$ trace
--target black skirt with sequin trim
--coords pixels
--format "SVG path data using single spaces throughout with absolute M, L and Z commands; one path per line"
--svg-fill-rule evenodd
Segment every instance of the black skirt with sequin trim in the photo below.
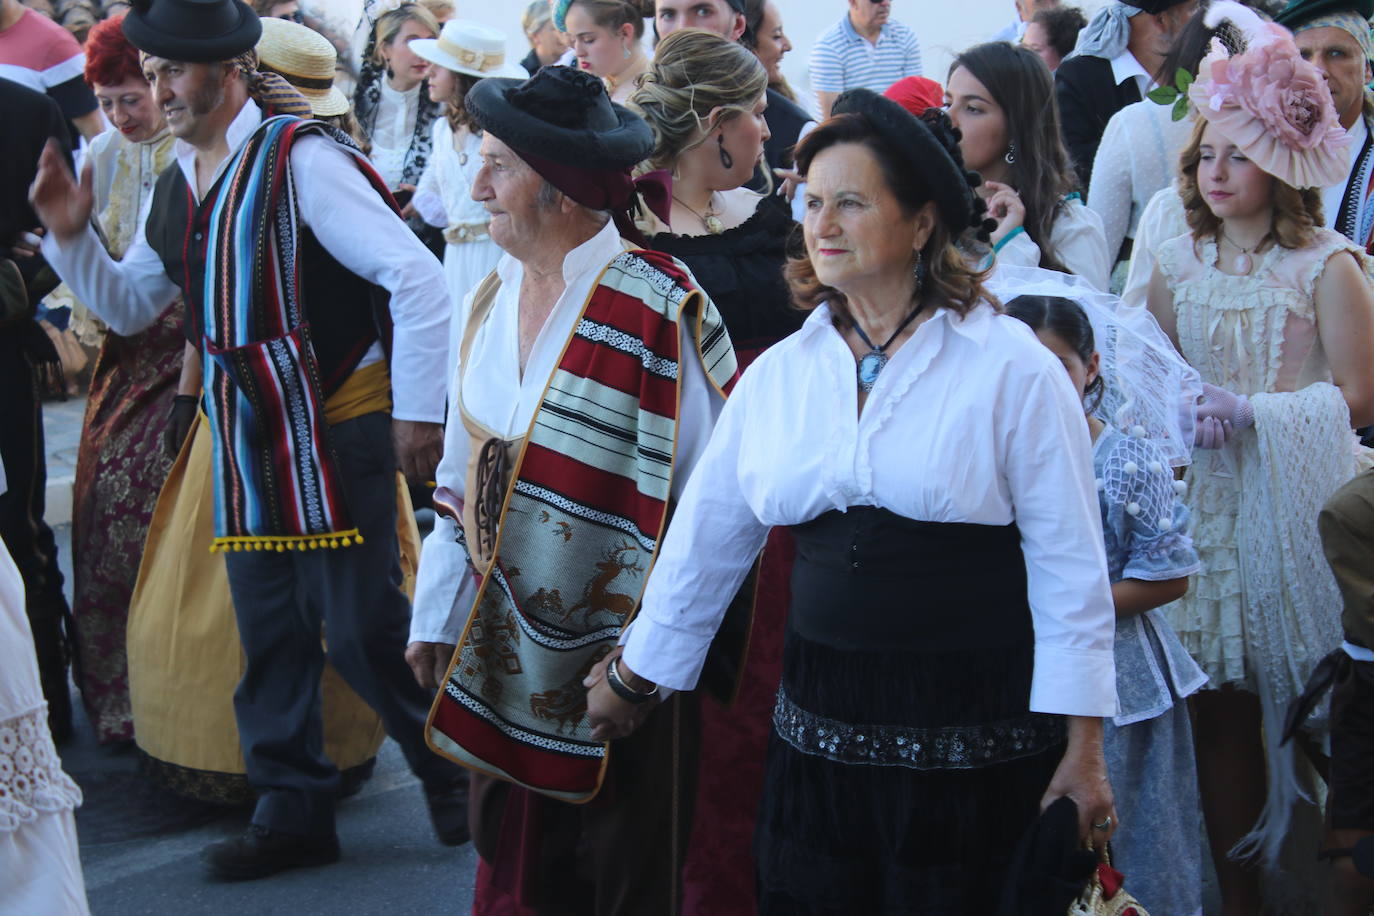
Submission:
M 784 663 L 755 842 L 761 913 L 973 914 L 994 912 L 1011 852 L 1032 821 L 1064 748 L 1063 718 L 1028 711 L 1034 644 L 1019 531 L 1014 527 L 918 522 L 878 508 L 850 508 L 792 528 L 797 544 Z

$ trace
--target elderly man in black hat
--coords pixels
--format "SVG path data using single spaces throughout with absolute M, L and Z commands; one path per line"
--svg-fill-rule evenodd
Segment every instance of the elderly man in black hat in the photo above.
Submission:
M 491 213 L 490 234 L 505 253 L 494 272 L 467 296 L 436 503 L 449 507 L 424 544 L 408 656 L 419 682 L 443 687 L 431 715 L 430 742 L 437 751 L 474 769 L 472 804 L 475 844 L 485 863 L 478 876 L 478 900 L 513 901 L 539 912 L 672 913 L 690 816 L 696 708 L 688 697 L 672 697 L 663 713 L 630 739 L 606 744 L 587 718 L 585 678 L 602 670 L 638 600 L 673 501 L 703 450 L 735 368 L 735 356 L 719 315 L 683 265 L 668 256 L 643 249 L 629 212 L 637 191 L 629 172 L 654 146 L 650 129 L 639 117 L 611 102 L 599 80 L 571 68 L 544 68 L 527 82 L 493 78 L 477 83 L 465 101 L 484 133 L 473 195 Z M 605 676 L 645 712 L 660 700 L 649 684 L 616 678 L 613 663 Z M 656 186 L 645 202 L 661 210 L 669 198 Z
M 1324 75 L 1342 126 L 1351 138 L 1349 148 L 1351 167 L 1346 181 L 1322 190 L 1323 207 L 1328 227 L 1336 230 L 1374 254 L 1374 184 L 1370 184 L 1374 166 L 1374 101 L 1367 88 L 1374 75 L 1370 65 L 1374 55 L 1374 41 L 1371 37 L 1369 19 L 1374 13 L 1374 0 L 1293 0 L 1274 19 L 1291 31 L 1303 57 L 1313 63 Z
M 235 0 L 143 0 L 124 19 L 125 34 L 145 55 L 145 71 L 177 142 L 177 163 L 159 177 L 145 223 L 121 263 L 112 261 L 88 224 L 92 200 L 88 174 L 78 184 L 53 148 L 44 151 L 30 199 L 49 232 L 42 248 L 51 263 L 84 301 L 106 303 L 100 316 L 120 335 L 147 327 L 180 292 L 187 305 L 186 328 L 205 373 L 202 404 L 214 444 L 215 548 L 224 552 L 246 666 L 233 700 L 250 783 L 261 793 L 247 833 L 206 850 L 211 873 L 226 878 L 259 878 L 288 867 L 335 862 L 340 854 L 333 821 L 340 774 L 323 752 L 319 684 L 323 664 L 322 623 L 332 664 L 379 714 L 423 783 L 440 840 L 451 845 L 466 841 L 466 782 L 460 770 L 427 751 L 422 730 L 430 696 L 413 681 L 403 659 L 409 607 L 400 585 L 394 494 L 397 463 L 415 480 L 430 477 L 442 444 L 448 305 L 441 267 L 400 221 L 384 187 L 349 138 L 309 118 L 309 104 L 277 76 L 257 72 L 253 50 L 262 28 L 251 8 Z
M 1141 100 L 1152 85 L 1175 38 L 1197 9 L 1198 0 L 1110 0 L 1080 33 L 1076 48 L 1054 73 L 1063 137 L 1083 191 L 1089 187 L 1096 152 L 1111 115 L 1127 105 Z

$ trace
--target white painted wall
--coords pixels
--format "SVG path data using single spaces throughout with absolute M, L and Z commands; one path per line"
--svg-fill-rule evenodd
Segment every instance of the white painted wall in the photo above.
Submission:
M 1013 0 L 893 0 L 893 17 L 915 29 L 921 42 L 926 75 L 943 83 L 953 53 L 988 38 L 1013 20 Z M 837 21 L 847 8 L 847 0 L 776 0 L 782 10 L 786 31 L 795 48 L 783 61 L 783 70 L 796 88 L 808 88 L 808 57 L 813 40 Z M 510 52 L 514 59 L 522 58 L 529 51 L 520 29 L 520 17 L 527 0 L 455 0 L 459 16 L 474 19 L 500 29 L 508 35 Z M 340 21 L 356 22 L 361 0 L 304 0 L 309 8 L 329 11 Z M 1078 6 L 1090 15 L 1107 0 L 1063 0 Z

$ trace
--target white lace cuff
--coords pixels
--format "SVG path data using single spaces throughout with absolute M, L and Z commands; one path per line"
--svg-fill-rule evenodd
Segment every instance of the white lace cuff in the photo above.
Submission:
M 41 813 L 53 813 L 70 810 L 82 804 L 81 790 L 62 769 L 46 723 L 46 704 L 22 714 L 0 721 L 0 833 L 14 832 L 21 824 L 32 821 Z

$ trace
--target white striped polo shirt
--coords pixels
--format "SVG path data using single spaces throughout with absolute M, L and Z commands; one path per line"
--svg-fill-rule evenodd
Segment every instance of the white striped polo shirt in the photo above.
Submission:
M 812 91 L 838 93 L 855 88 L 866 88 L 881 93 L 901 78 L 922 74 L 922 64 L 919 46 L 914 32 L 902 23 L 890 20 L 882 26 L 878 40 L 874 45 L 856 32 L 847 14 L 818 39 L 812 51 L 810 80 Z

